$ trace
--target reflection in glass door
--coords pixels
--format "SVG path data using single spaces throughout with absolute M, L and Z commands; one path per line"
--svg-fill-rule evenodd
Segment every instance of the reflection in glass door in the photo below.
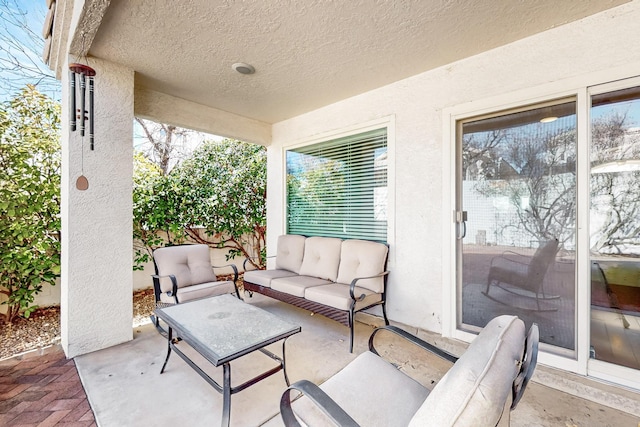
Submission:
M 591 130 L 590 227 L 591 285 L 591 358 L 630 368 L 640 369 L 640 86 L 628 89 L 596 95 L 591 98 Z
M 474 331 L 482 327 L 493 317 L 503 314 L 517 314 L 528 326 L 533 322 L 539 323 L 541 342 L 553 345 L 559 353 L 572 353 L 575 349 L 575 308 L 576 139 L 576 100 L 563 100 L 496 115 L 465 120 L 458 123 L 457 213 L 458 231 L 457 257 L 458 267 L 458 328 Z

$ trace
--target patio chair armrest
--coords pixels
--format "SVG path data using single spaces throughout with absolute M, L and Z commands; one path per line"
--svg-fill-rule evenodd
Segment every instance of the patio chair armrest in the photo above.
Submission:
M 234 283 L 237 281 L 239 273 L 238 272 L 237 266 L 235 264 L 231 263 L 226 265 L 216 266 L 212 265 L 212 269 L 223 268 L 227 267 L 231 267 L 233 269 L 234 273 L 234 277 L 233 281 Z
M 359 280 L 370 279 L 376 278 L 383 277 L 389 274 L 389 271 L 385 271 L 381 273 L 376 275 L 371 276 L 354 278 L 351 282 L 350 285 L 350 295 L 353 300 L 362 300 L 367 296 L 363 294 L 357 297 L 355 295 L 355 290 L 356 284 Z
M 529 265 L 528 257 L 519 253 L 512 251 L 508 250 L 497 256 L 493 257 L 491 261 L 490 266 L 494 266 L 496 261 L 504 262 L 513 263 L 525 266 Z
M 381 331 L 387 331 L 395 334 L 429 352 L 436 355 L 445 360 L 454 363 L 458 360 L 458 357 L 427 342 L 410 333 L 392 325 L 388 325 L 379 327 L 374 330 L 369 339 L 369 347 L 370 351 L 379 356 L 380 356 L 374 345 L 375 336 Z
M 307 380 L 302 380 L 293 384 L 283 393 L 280 403 L 280 413 L 286 427 L 302 427 L 296 418 L 291 406 L 291 392 L 294 390 L 301 392 L 325 414 L 332 420 L 335 425 L 343 427 L 360 427 L 337 403 L 315 384 Z
M 169 277 L 172 283 L 172 290 L 167 292 L 166 292 L 168 296 L 173 297 L 177 302 L 177 288 L 178 290 L 177 281 L 175 275 L 170 274 L 168 275 L 152 275 L 154 286 L 154 290 L 156 294 L 156 301 L 159 301 L 159 297 L 162 292 L 160 285 L 160 279 L 162 278 Z

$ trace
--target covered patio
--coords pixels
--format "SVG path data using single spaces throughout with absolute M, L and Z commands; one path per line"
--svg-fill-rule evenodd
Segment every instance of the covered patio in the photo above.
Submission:
M 456 119 L 572 97 L 581 102 L 579 112 L 588 112 L 588 91 L 591 86 L 635 78 L 640 75 L 640 53 L 627 45 L 640 36 L 640 0 L 560 1 L 409 2 L 258 2 L 163 1 L 49 0 L 50 14 L 45 26 L 47 45 L 44 56 L 63 84 L 63 124 L 72 118 L 69 67 L 71 63 L 87 64 L 95 70 L 95 142 L 92 150 L 87 137 L 63 125 L 61 325 L 63 350 L 68 358 L 75 358 L 97 417 L 110 417 L 107 408 L 121 409 L 135 399 L 109 400 L 127 394 L 114 391 L 117 386 L 146 396 L 135 402 L 152 402 L 159 383 L 181 368 L 185 379 L 189 368 L 172 359 L 166 376 L 155 373 L 164 350 L 148 351 L 160 341 L 149 328 L 131 331 L 133 120 L 135 116 L 267 146 L 268 158 L 267 255 L 274 255 L 278 236 L 288 232 L 287 201 L 287 154 L 295 149 L 381 129 L 388 140 L 384 189 L 385 208 L 381 216 L 389 249 L 388 314 L 392 322 L 440 341 L 470 342 L 475 334 L 462 326 L 456 245 L 462 214 L 456 206 Z M 638 417 L 637 397 L 623 388 L 640 390 L 640 372 L 590 359 L 590 306 L 587 214 L 578 211 L 575 278 L 565 286 L 572 304 L 561 318 L 568 323 L 560 350 L 552 341 L 542 347 L 535 382 L 513 419 L 528 419 L 522 425 L 543 425 L 551 414 L 585 415 L 580 405 L 591 405 L 569 394 L 613 405 L 615 401 L 637 402 L 618 409 Z M 313 343 L 340 340 L 340 327 L 273 301 L 256 299 L 252 302 L 310 322 L 303 331 L 319 331 L 317 335 L 291 337 L 292 379 L 306 378 L 321 382 L 349 361 L 344 344 L 320 346 Z M 255 417 L 248 424 L 265 422 L 277 412 L 273 405 L 261 409 L 248 403 L 235 406 L 257 410 L 235 415 Z M 136 372 L 118 371 L 106 360 L 125 354 Z M 197 377 L 185 387 L 199 387 L 213 398 L 197 401 L 199 409 L 217 398 Z M 588 177 L 588 153 L 580 154 L 579 171 Z M 130 388 L 142 379 L 155 378 L 142 390 Z M 615 415 L 600 406 L 593 414 L 606 414 L 603 423 Z M 368 327 L 359 324 L 358 340 L 368 337 Z M 553 401 L 573 402 L 552 413 Z M 588 122 L 580 118 L 580 136 L 588 134 Z M 281 390 L 281 377 L 270 378 L 275 390 Z M 591 376 L 614 383 L 612 388 L 591 380 Z M 364 341 L 358 341 L 354 354 L 365 350 Z M 256 389 L 257 396 L 271 396 L 271 391 Z M 189 413 L 177 404 L 174 413 Z M 155 414 L 157 408 L 147 408 L 144 415 Z M 85 176 L 88 187 L 77 183 Z M 315 370 L 326 364 L 327 371 Z
M 150 323 L 133 328 L 133 341 L 74 358 L 75 364 L 98 426 L 129 426 L 147 425 L 164 426 L 181 425 L 200 426 L 220 424 L 222 397 L 178 357 L 171 358 L 165 374 L 159 374 L 166 353 L 166 341 Z M 538 365 L 534 381 L 529 386 L 522 401 L 511 415 L 511 426 L 553 426 L 562 425 L 635 426 L 640 418 L 637 394 L 594 382 L 585 382 L 580 377 Z M 348 336 L 347 328 L 323 317 L 256 294 L 248 302 L 302 326 L 302 332 L 290 338 L 287 344 L 288 374 L 291 382 L 306 378 L 320 384 L 334 374 L 367 348 L 367 339 L 375 324 L 381 323 L 374 317 L 362 315 L 356 325 L 356 343 L 353 355 L 346 351 Z M 59 374 L 49 385 L 47 394 L 32 402 L 21 401 L 20 410 L 0 413 L 0 419 L 8 423 L 28 420 L 70 422 L 74 416 L 77 425 L 91 425 L 91 417 L 82 412 L 81 399 L 69 375 L 65 371 L 38 371 L 39 376 Z M 277 374 L 232 397 L 231 425 L 246 426 L 282 426 L 278 405 L 280 396 L 286 387 L 282 374 Z M 386 357 L 421 383 L 432 387 L 450 367 L 448 363 L 426 355 L 415 347 L 389 335 L 380 335 L 379 347 Z M 270 364 L 269 359 L 260 354 L 253 354 L 232 363 L 234 384 Z M 27 366 L 45 366 L 42 361 L 55 359 L 62 349 L 47 349 L 43 354 L 34 353 L 0 363 L 0 370 L 7 373 L 11 366 L 22 369 Z M 441 338 L 438 334 L 412 330 L 403 325 L 406 329 L 417 333 L 422 338 L 458 354 L 464 351 L 465 343 Z M 221 377 L 221 370 L 202 364 L 216 380 Z M 24 373 L 24 383 L 29 382 L 34 373 Z M 281 353 L 280 344 L 273 346 L 273 352 Z M 73 395 L 62 393 L 63 389 L 73 390 Z M 32 392 L 37 393 L 35 383 Z

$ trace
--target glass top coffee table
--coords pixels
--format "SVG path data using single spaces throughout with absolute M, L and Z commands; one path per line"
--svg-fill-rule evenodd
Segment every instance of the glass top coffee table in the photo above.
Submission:
M 301 327 L 288 322 L 260 308 L 246 303 L 230 295 L 222 295 L 156 309 L 154 313 L 168 325 L 168 349 L 166 358 L 160 373 L 163 373 L 173 350 L 223 396 L 222 426 L 229 426 L 230 416 L 231 395 L 241 391 L 254 384 L 282 370 L 288 387 L 290 384 L 286 373 L 285 356 L 285 344 L 288 337 L 301 331 Z M 242 384 L 232 387 L 230 362 L 257 349 L 278 362 L 277 366 Z M 177 340 L 174 335 L 190 346 L 214 366 L 223 366 L 223 383 L 221 386 L 207 374 L 176 346 Z M 263 348 L 281 340 L 283 344 L 282 358 Z

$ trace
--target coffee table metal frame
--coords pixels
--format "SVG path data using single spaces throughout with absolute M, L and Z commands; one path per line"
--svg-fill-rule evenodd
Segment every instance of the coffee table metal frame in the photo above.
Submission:
M 223 408 L 221 426 L 228 427 L 230 422 L 231 396 L 282 370 L 288 387 L 290 383 L 286 371 L 286 360 L 285 355 L 287 338 L 301 331 L 301 326 L 289 324 L 290 327 L 282 327 L 282 323 L 287 323 L 278 317 L 259 308 L 248 304 L 229 295 L 223 295 L 167 307 L 155 309 L 155 314 L 168 325 L 167 343 L 168 342 L 167 354 L 161 370 L 161 375 L 165 369 L 172 351 L 176 353 L 208 383 L 216 390 L 223 395 Z M 188 312 L 190 316 L 199 309 L 205 308 L 202 312 L 202 321 L 205 325 L 208 319 L 214 318 L 214 323 L 209 327 L 219 327 L 215 322 L 217 308 L 242 314 L 250 307 L 250 311 L 259 310 L 263 326 L 271 320 L 280 326 L 273 335 L 258 339 L 224 354 L 218 354 L 187 327 L 182 322 L 182 317 L 177 309 L 184 310 L 186 305 L 194 308 Z M 235 387 L 231 386 L 231 367 L 230 362 L 257 350 L 279 363 L 277 366 Z M 223 365 L 223 385 L 219 384 L 176 346 L 181 341 L 186 343 L 213 365 L 217 367 Z M 282 358 L 263 347 L 282 340 Z M 208 300 L 214 300 L 221 303 L 216 305 L 213 312 L 206 310 Z M 226 335 L 232 339 L 238 339 L 238 334 L 242 330 L 235 330 Z M 174 329 L 177 336 L 174 337 Z

